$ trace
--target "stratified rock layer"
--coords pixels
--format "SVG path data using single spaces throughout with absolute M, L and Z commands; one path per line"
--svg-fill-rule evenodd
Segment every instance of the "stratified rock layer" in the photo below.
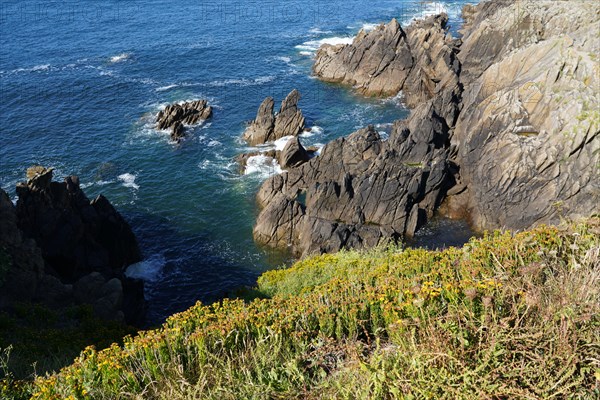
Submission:
M 586 217 L 600 212 L 600 67 L 598 59 L 600 52 L 600 6 L 598 2 L 578 1 L 522 1 L 516 2 L 487 2 L 474 7 L 467 7 L 467 24 L 459 57 L 463 65 L 462 81 L 465 87 L 462 108 L 452 140 L 458 149 L 457 160 L 461 167 L 461 178 L 468 189 L 457 204 L 467 207 L 476 229 L 500 228 L 523 229 L 542 223 L 557 223 L 562 218 Z
M 447 16 L 444 14 L 417 21 L 404 30 L 395 19 L 385 25 L 381 25 L 369 33 L 361 30 L 350 45 L 324 45 L 318 51 L 313 69 L 314 74 L 322 80 L 352 85 L 363 94 L 376 96 L 395 95 L 402 90 L 408 107 L 413 107 L 437 94 L 439 83 L 444 79 L 456 79 L 461 66 L 456 58 L 456 47 L 458 43 L 446 31 Z

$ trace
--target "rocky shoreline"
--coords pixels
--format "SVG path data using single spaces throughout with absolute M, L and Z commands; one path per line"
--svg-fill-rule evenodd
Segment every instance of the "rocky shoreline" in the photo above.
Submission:
M 453 38 L 446 27 L 447 15 L 434 15 L 404 28 L 395 20 L 368 33 L 361 31 L 350 45 L 324 45 L 317 53 L 313 71 L 321 80 L 349 85 L 365 95 L 387 96 L 401 93 L 405 102 L 412 110 L 408 119 L 396 121 L 389 139 L 384 142 L 371 126 L 327 144 L 320 156 L 265 181 L 256 197 L 261 208 L 254 230 L 255 241 L 270 247 L 290 247 L 296 255 L 338 251 L 344 248 L 363 248 L 410 236 L 438 211 L 450 217 L 467 218 L 476 230 L 500 228 L 522 229 L 600 213 L 600 110 L 598 65 L 599 43 L 593 32 L 600 31 L 600 7 L 592 2 L 540 1 L 486 1 L 476 6 L 466 5 L 462 13 L 465 21 L 461 38 Z

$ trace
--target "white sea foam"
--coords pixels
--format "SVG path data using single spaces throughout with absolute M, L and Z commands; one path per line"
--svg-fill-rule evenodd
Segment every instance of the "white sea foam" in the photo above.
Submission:
M 322 45 L 327 44 L 332 45 L 336 45 L 345 44 L 343 45 L 351 44 L 354 38 L 355 37 L 332 37 L 328 38 L 324 38 L 319 40 L 313 40 L 305 42 L 299 45 L 295 46 L 296 49 L 301 50 L 299 54 L 306 55 L 311 55 L 319 49 Z
M 275 146 L 275 150 L 282 151 L 285 147 L 289 140 L 293 139 L 295 137 L 293 136 L 285 136 L 275 141 L 273 144 Z
M 329 34 L 332 33 L 331 31 L 327 30 L 321 30 L 320 28 L 316 27 L 309 29 L 309 33 L 317 35 L 325 34 Z
M 309 51 L 300 51 L 299 54 L 303 56 L 313 56 L 314 54 L 313 52 Z
M 264 155 L 251 156 L 253 157 L 248 158 L 246 166 L 244 173 L 246 175 L 257 175 L 265 178 L 276 174 L 280 174 L 282 170 L 276 160 L 271 158 Z
M 121 53 L 121 54 L 114 56 L 111 57 L 110 60 L 111 63 L 118 63 L 124 61 L 125 61 L 131 58 L 131 53 Z
M 217 140 L 212 140 L 206 145 L 209 147 L 221 146 L 223 144 Z
M 180 86 L 177 84 L 172 84 L 170 85 L 162 86 L 155 89 L 155 91 L 159 92 L 163 91 L 167 91 L 168 90 Z
M 14 69 L 9 71 L 5 70 L 0 71 L 0 75 L 9 74 L 15 74 L 25 72 L 41 72 L 50 70 L 52 68 L 50 64 L 40 64 L 42 65 L 37 65 L 32 67 L 26 68 L 20 68 Z
M 277 56 L 279 57 L 274 57 L 278 60 L 283 62 L 287 64 L 291 63 L 291 58 L 286 56 Z
M 318 135 L 322 134 L 324 130 L 323 129 L 322 127 L 315 125 L 311 127 L 310 131 L 306 132 L 304 132 L 301 136 L 305 137 L 309 137 L 314 135 Z
M 379 23 L 366 23 L 362 25 L 362 30 L 364 30 L 366 32 L 372 31 L 380 25 Z
M 264 76 L 251 79 L 241 78 L 237 79 L 233 79 L 217 80 L 206 84 L 203 86 L 216 87 L 223 87 L 233 85 L 244 86 L 251 86 L 258 85 L 270 82 L 277 78 L 274 76 Z
M 104 186 L 115 182 L 113 181 L 108 181 L 101 180 L 97 181 L 94 181 L 82 184 L 80 184 L 80 188 L 83 189 L 94 186 Z
M 135 264 L 130 265 L 125 271 L 125 275 L 130 278 L 139 279 L 149 282 L 155 282 L 159 280 L 161 276 L 163 268 L 167 262 L 163 254 L 157 254 Z
M 135 181 L 137 177 L 136 175 L 128 173 L 118 175 L 118 179 L 122 182 L 123 186 L 132 188 L 136 190 L 139 189 L 139 185 L 136 184 Z
M 405 26 L 409 25 L 415 21 L 421 19 L 423 19 L 429 16 L 436 15 L 443 13 L 449 14 L 449 16 L 453 14 L 448 11 L 448 7 L 444 4 L 439 2 L 422 2 L 422 9 L 415 15 L 411 18 L 401 21 L 401 25 Z

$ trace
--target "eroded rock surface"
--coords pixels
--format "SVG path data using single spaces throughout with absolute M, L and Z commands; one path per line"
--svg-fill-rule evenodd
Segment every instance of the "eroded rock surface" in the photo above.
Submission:
M 157 128 L 162 130 L 167 129 L 171 129 L 171 139 L 178 142 L 185 136 L 185 126 L 193 125 L 206 120 L 212 116 L 212 107 L 208 105 L 207 100 L 199 100 L 180 104 L 173 104 L 169 105 L 163 110 L 158 113 L 156 120 Z
M 279 112 L 275 115 L 274 112 L 274 99 L 271 97 L 266 98 L 260 106 L 254 121 L 252 121 L 242 136 L 250 145 L 256 145 L 263 144 L 277 140 L 287 136 L 297 136 L 304 130 L 305 124 L 305 119 L 301 111 L 298 107 L 298 103 L 300 99 L 300 94 L 295 88 L 282 102 Z
M 486 2 L 468 9 L 468 23 L 460 55 L 463 66 L 461 78 L 465 86 L 462 108 L 452 140 L 458 150 L 457 161 L 461 167 L 461 177 L 468 189 L 459 205 L 467 208 L 476 228 L 483 229 L 502 227 L 522 229 L 541 223 L 557 223 L 562 218 L 585 217 L 600 212 L 600 65 L 598 59 L 600 52 L 600 7 L 597 2 L 543 1 L 522 1 L 516 2 Z
M 437 94 L 439 83 L 444 79 L 456 79 L 461 67 L 456 57 L 458 43 L 446 31 L 447 16 L 443 14 L 417 21 L 406 28 L 402 28 L 396 19 L 367 33 L 361 30 L 350 45 L 323 45 L 317 53 L 313 71 L 316 76 L 323 80 L 351 85 L 365 95 L 386 96 L 394 96 L 402 90 L 408 107 L 413 107 Z

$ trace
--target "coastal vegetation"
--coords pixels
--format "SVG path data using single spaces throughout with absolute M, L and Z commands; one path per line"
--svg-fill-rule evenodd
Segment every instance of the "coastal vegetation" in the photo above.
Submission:
M 90 346 L 60 372 L 37 377 L 34 382 L 24 384 L 5 378 L 0 386 L 0 397 L 45 399 L 184 398 L 254 399 L 273 398 L 465 398 L 596 398 L 600 393 L 600 220 L 595 219 L 561 228 L 544 226 L 521 233 L 494 231 L 461 247 L 435 251 L 420 249 L 380 248 L 362 252 L 348 251 L 305 259 L 288 268 L 267 272 L 259 279 L 257 287 L 241 296 L 206 305 L 200 304 L 169 318 L 162 327 L 125 337 L 123 344 L 100 350 Z

